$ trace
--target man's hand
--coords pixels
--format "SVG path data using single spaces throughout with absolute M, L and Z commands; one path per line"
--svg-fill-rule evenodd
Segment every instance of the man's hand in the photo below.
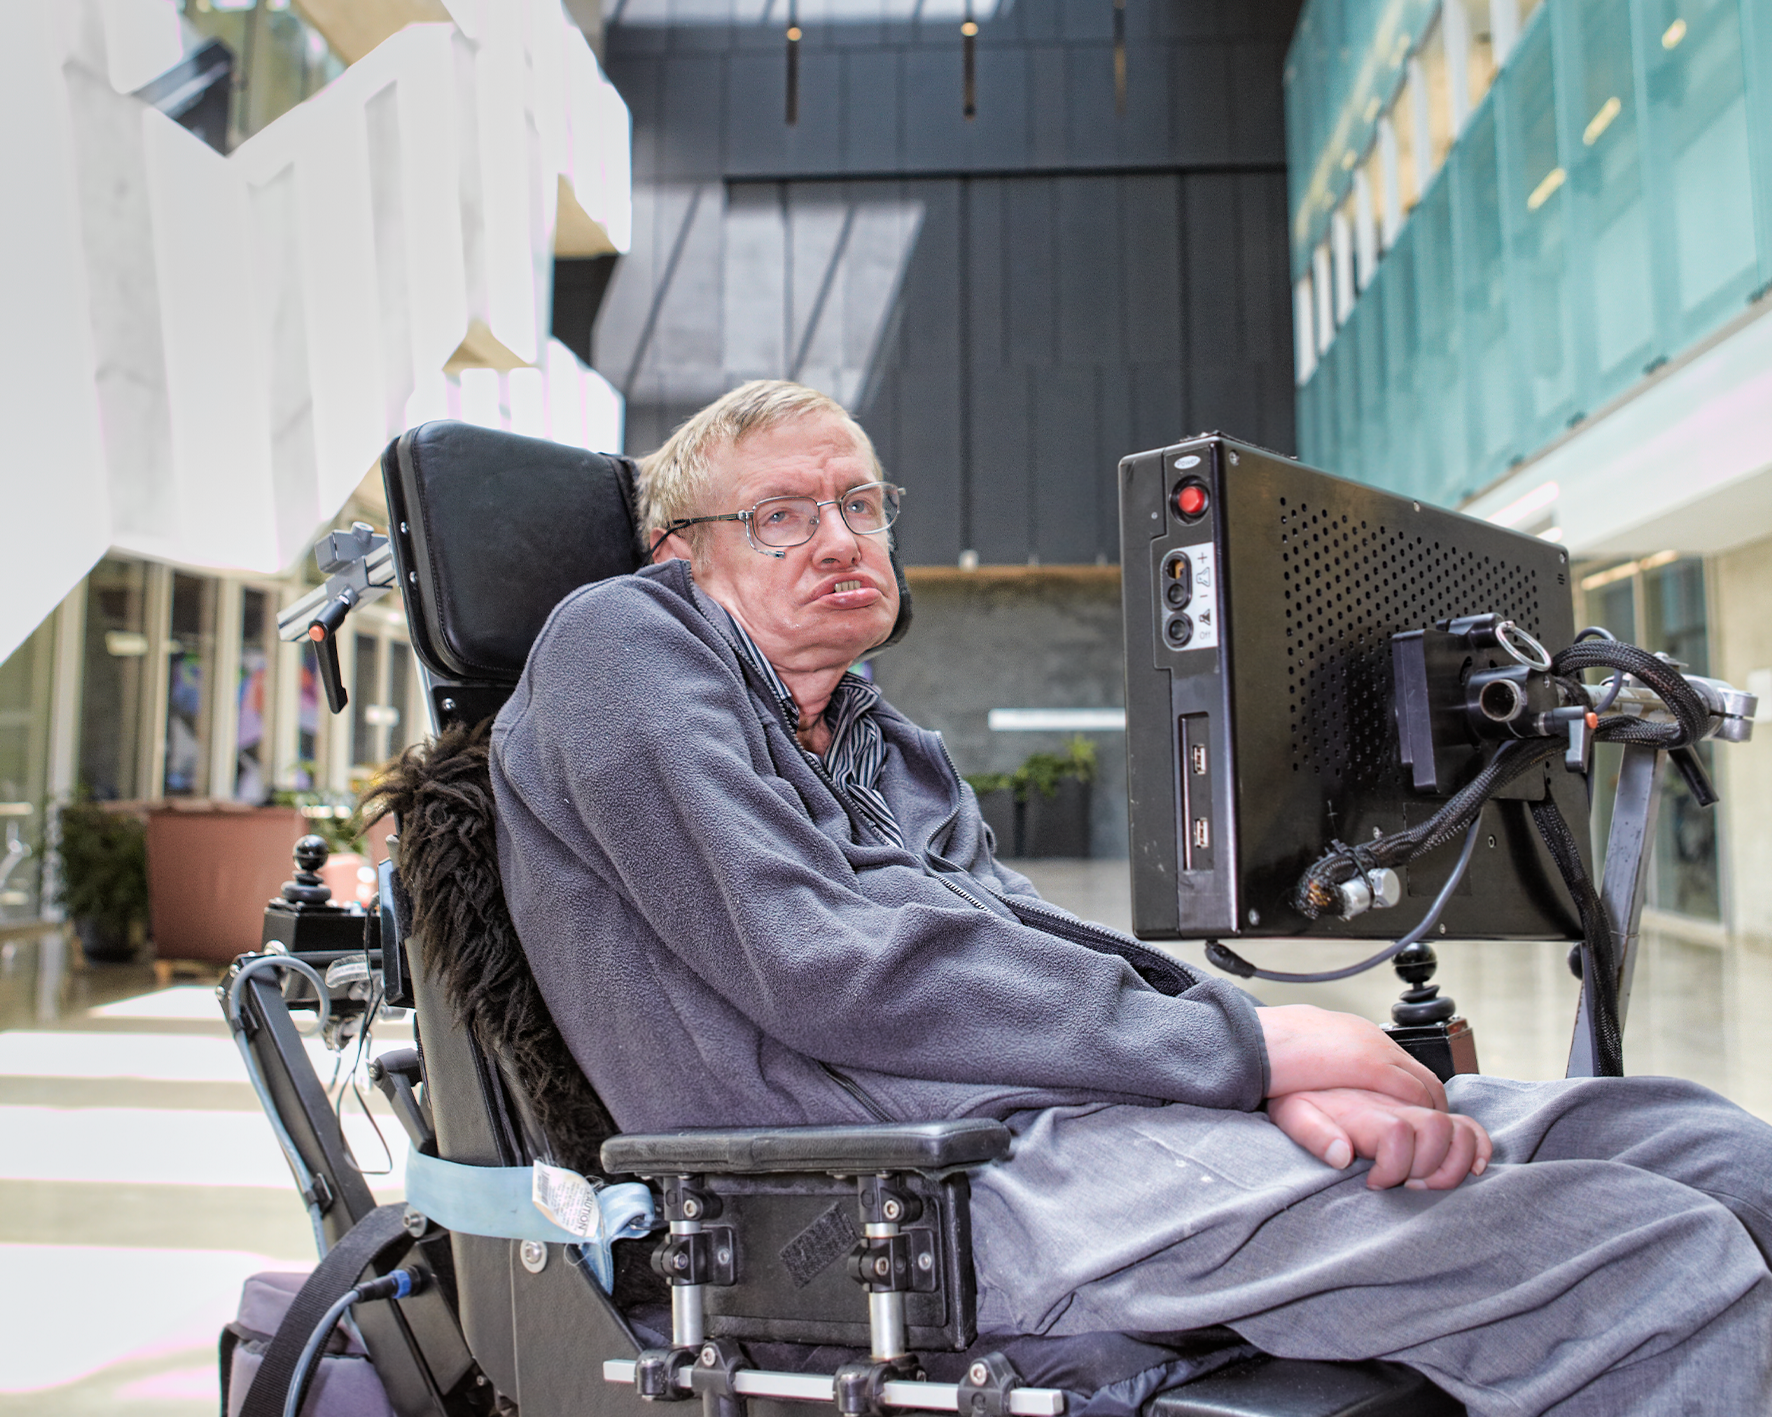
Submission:
M 1483 1173 L 1489 1163 L 1493 1145 L 1483 1128 L 1471 1118 L 1423 1106 L 1404 1104 L 1385 1094 L 1351 1088 L 1296 1092 L 1269 1099 L 1268 1116 L 1294 1141 L 1338 1170 L 1347 1167 L 1356 1155 L 1375 1161 L 1366 1182 L 1374 1190 L 1402 1185 L 1412 1189 L 1445 1190 L 1457 1186 L 1467 1175 Z
M 1392 1041 L 1377 1025 L 1353 1015 L 1328 1011 L 1307 1004 L 1257 1008 L 1269 1060 L 1269 1099 L 1311 1090 L 1352 1089 L 1383 1094 L 1405 1104 L 1447 1111 L 1444 1088 L 1435 1075 Z

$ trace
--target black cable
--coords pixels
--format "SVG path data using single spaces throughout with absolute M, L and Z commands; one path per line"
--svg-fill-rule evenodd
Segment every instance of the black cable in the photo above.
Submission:
M 358 1302 L 406 1297 L 421 1288 L 423 1276 L 417 1272 L 398 1267 L 385 1276 L 362 1283 L 350 1290 L 331 1305 L 315 1326 L 301 1352 L 285 1396 L 282 1417 L 298 1417 L 325 1345 L 335 1327 L 346 1311 Z
M 1583 864 L 1577 840 L 1553 798 L 1530 804 L 1531 815 L 1578 909 L 1583 929 L 1583 988 L 1587 1001 L 1594 1076 L 1623 1076 L 1621 1027 L 1619 1021 L 1617 954 L 1611 923 L 1602 901 Z
M 1421 940 L 1434 926 L 1465 875 L 1472 857 L 1481 823 L 1479 818 L 1469 829 L 1461 852 L 1448 879 L 1442 886 L 1426 913 L 1410 931 L 1372 956 L 1354 965 L 1331 971 L 1297 973 L 1259 969 L 1218 941 L 1208 941 L 1206 951 L 1209 962 L 1240 977 L 1299 984 L 1334 982 L 1367 971 L 1395 958 L 1398 953 Z

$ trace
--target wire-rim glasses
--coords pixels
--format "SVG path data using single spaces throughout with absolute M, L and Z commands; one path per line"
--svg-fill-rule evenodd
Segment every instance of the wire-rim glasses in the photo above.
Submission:
M 672 533 L 700 523 L 735 521 L 743 523 L 749 543 L 755 551 L 780 558 L 787 549 L 810 542 L 820 526 L 820 508 L 835 506 L 845 526 L 856 535 L 875 535 L 885 531 L 897 520 L 904 489 L 888 482 L 878 481 L 856 485 L 829 501 L 797 494 L 763 499 L 749 509 L 731 513 L 680 519 L 667 523 L 652 546 L 652 556 Z

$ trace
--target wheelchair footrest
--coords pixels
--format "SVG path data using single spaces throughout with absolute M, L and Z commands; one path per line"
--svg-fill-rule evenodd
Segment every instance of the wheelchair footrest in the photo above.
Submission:
M 731 1375 L 731 1387 L 737 1396 L 832 1404 L 835 1400 L 835 1375 L 785 1373 L 742 1368 Z M 917 1381 L 897 1381 L 883 1384 L 879 1395 L 883 1407 L 932 1412 L 960 1412 L 960 1385 Z M 1066 1397 L 1061 1390 L 1017 1387 L 1008 1392 L 1005 1410 L 1012 1417 L 1058 1417 L 1065 1411 Z M 635 1383 L 637 1363 L 633 1360 L 606 1360 L 602 1371 L 605 1382 L 632 1387 Z M 690 1372 L 682 1368 L 678 1381 L 689 1396 Z

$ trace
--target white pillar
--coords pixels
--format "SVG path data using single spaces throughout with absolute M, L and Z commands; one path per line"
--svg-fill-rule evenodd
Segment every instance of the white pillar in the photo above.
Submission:
M 1354 187 L 1355 253 L 1357 260 L 1357 286 L 1363 292 L 1375 278 L 1378 262 L 1378 232 L 1373 207 L 1371 185 L 1363 165 L 1354 172 Z
M 1401 209 L 1399 165 L 1395 127 L 1387 114 L 1379 119 L 1377 127 L 1382 189 L 1383 208 L 1381 242 L 1384 249 L 1389 250 L 1394 244 L 1400 232 L 1403 216 Z
M 1313 302 L 1312 281 L 1308 272 L 1295 283 L 1293 293 L 1295 366 L 1295 383 L 1301 387 L 1306 384 L 1314 373 L 1317 365 L 1316 347 L 1313 329 Z
M 1334 315 L 1338 326 L 1351 317 L 1356 298 L 1354 272 L 1352 235 L 1349 222 L 1344 212 L 1338 209 L 1331 217 L 1331 244 L 1333 267 Z
M 1319 355 L 1326 353 L 1333 339 L 1336 327 L 1333 308 L 1331 264 L 1328 242 L 1320 243 L 1313 254 L 1312 283 L 1315 299 L 1315 323 L 1316 347 Z
M 1464 9 L 1464 0 L 1444 0 L 1442 7 L 1442 34 L 1446 57 L 1451 118 L 1454 137 L 1461 133 L 1470 113 L 1469 67 L 1470 37 L 1468 18 Z
M 1434 172 L 1432 148 L 1431 117 L 1425 69 L 1418 58 L 1411 58 L 1408 65 L 1408 81 L 1414 133 L 1413 158 L 1418 199 L 1425 194 Z
M 1518 0 L 1489 0 L 1491 31 L 1491 41 L 1495 65 L 1499 70 L 1517 41 L 1520 27 Z

